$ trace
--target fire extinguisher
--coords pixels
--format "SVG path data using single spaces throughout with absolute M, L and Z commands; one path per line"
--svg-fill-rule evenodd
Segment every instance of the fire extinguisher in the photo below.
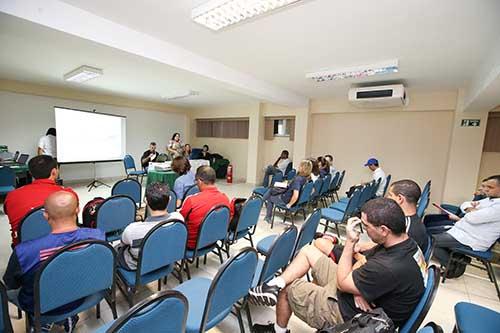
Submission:
M 233 181 L 233 167 L 230 163 L 227 167 L 227 171 L 226 176 L 227 183 L 232 183 Z

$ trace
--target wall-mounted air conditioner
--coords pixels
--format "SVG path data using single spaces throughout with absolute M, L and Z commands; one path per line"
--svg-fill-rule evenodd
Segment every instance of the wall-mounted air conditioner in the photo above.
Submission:
M 409 102 L 405 87 L 401 84 L 397 84 L 391 85 L 365 87 L 349 88 L 348 98 L 350 103 L 357 107 L 368 108 L 383 108 L 407 106 Z

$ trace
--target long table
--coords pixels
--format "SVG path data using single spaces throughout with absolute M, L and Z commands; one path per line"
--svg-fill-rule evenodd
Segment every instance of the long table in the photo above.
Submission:
M 147 181 L 147 185 L 153 182 L 159 182 L 168 184 L 171 189 L 172 189 L 176 180 L 178 175 L 174 172 L 170 170 L 171 161 L 160 163 L 150 163 L 148 168 Z M 195 160 L 190 160 L 191 168 L 191 172 L 195 173 L 198 167 L 205 165 L 209 166 L 209 161 L 202 159 Z

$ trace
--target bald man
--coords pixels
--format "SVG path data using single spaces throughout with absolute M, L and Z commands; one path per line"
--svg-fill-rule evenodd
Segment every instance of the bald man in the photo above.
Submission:
M 77 215 L 79 211 L 78 202 L 74 195 L 66 191 L 57 191 L 48 196 L 44 205 L 45 210 L 44 214 L 51 228 L 51 233 L 40 238 L 20 243 L 15 248 L 9 260 L 8 266 L 3 279 L 8 289 L 20 289 L 18 298 L 21 308 L 32 315 L 34 311 L 33 289 L 36 272 L 42 262 L 64 246 L 88 239 L 105 240 L 105 235 L 100 229 L 78 228 L 76 224 Z M 59 314 L 67 312 L 79 306 L 83 300 L 78 300 L 50 311 L 50 314 Z M 78 320 L 78 315 L 56 324 L 64 326 L 65 332 L 72 332 Z M 50 331 L 52 324 L 45 326 L 42 330 Z

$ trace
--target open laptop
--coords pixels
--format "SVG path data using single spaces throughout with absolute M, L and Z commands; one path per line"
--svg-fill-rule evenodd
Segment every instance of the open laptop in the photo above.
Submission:
M 20 154 L 18 160 L 17 158 L 17 162 L 15 159 L 11 160 L 4 161 L 0 164 L 2 165 L 7 166 L 12 166 L 25 165 L 29 158 L 29 155 L 27 154 Z

